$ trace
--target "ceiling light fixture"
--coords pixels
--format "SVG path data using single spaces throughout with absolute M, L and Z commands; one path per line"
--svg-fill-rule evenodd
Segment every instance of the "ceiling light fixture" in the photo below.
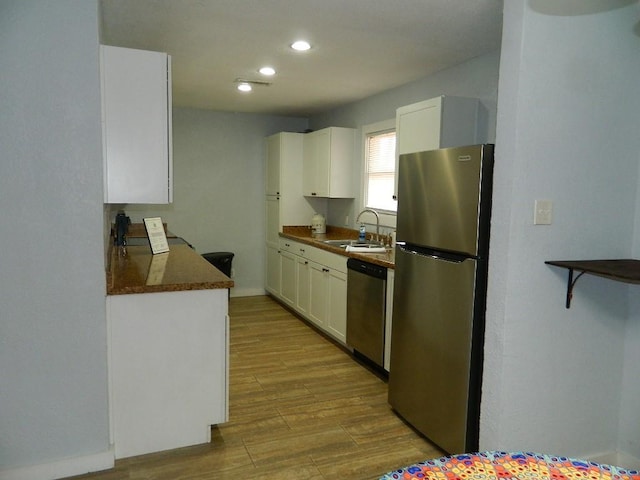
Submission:
M 269 66 L 265 66 L 259 69 L 259 73 L 266 76 L 271 76 L 275 75 L 276 72 L 274 68 Z
M 237 78 L 235 81 L 238 90 L 244 92 L 248 92 L 252 91 L 254 86 L 268 86 L 272 83 L 262 81 L 252 80 L 248 80 L 240 78 Z
M 299 40 L 291 44 L 291 48 L 297 51 L 305 51 L 310 50 L 311 46 L 308 42 L 301 40 Z

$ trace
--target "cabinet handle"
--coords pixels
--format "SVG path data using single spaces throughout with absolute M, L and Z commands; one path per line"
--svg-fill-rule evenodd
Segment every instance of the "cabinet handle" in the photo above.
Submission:
M 397 195 L 393 195 L 392 198 L 393 200 L 397 200 Z
M 305 249 L 299 249 L 301 253 L 305 253 Z
M 306 261 L 305 260 L 304 265 L 308 265 L 308 261 Z
M 313 196 L 316 196 L 318 194 L 315 192 L 311 192 L 312 197 Z
M 330 270 L 325 268 L 322 269 L 323 272 L 328 272 L 326 273 L 330 272 Z

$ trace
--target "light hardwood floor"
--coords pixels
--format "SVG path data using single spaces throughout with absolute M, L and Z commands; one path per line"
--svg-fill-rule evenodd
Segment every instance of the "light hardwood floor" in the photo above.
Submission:
M 388 471 L 428 458 L 439 457 L 442 453 L 401 421 L 388 407 L 386 382 L 357 362 L 347 353 L 268 297 L 231 298 L 230 305 L 231 328 L 230 343 L 230 422 L 212 429 L 212 443 L 119 460 L 113 470 L 80 476 L 74 479 L 220 480 L 233 479 L 338 479 L 363 480 L 376 479 Z

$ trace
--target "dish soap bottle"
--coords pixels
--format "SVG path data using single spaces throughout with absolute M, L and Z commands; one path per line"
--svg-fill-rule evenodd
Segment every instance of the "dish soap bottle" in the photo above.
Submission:
M 358 241 L 360 242 L 364 242 L 366 239 L 366 229 L 364 224 L 361 224 L 359 230 L 359 234 Z

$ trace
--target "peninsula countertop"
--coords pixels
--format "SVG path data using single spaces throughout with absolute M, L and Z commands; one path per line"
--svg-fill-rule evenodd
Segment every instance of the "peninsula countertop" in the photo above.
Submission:
M 225 289 L 234 287 L 234 282 L 208 262 L 188 245 L 170 245 L 170 251 L 166 253 L 155 255 L 151 253 L 149 246 L 129 246 L 126 247 L 126 254 L 122 254 L 120 248 L 113 247 L 110 256 L 110 263 L 107 273 L 107 295 L 166 292 L 190 290 L 219 289 Z
M 358 236 L 358 231 L 345 228 L 331 226 L 327 225 L 326 230 L 326 234 L 317 236 L 312 236 L 310 228 L 306 226 L 284 226 L 283 231 L 279 236 L 293 240 L 348 257 L 362 260 L 388 268 L 395 269 L 395 248 L 387 248 L 384 253 L 371 253 L 349 252 L 342 248 L 323 243 L 324 240 L 341 239 L 352 239 L 356 240 Z

